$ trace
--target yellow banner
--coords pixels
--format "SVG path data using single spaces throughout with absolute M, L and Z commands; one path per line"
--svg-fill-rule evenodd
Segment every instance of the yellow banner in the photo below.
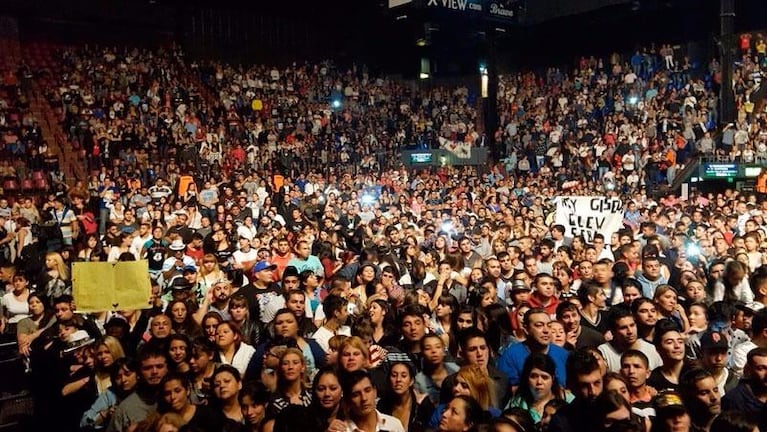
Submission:
M 74 262 L 72 270 L 73 295 L 78 312 L 96 312 L 135 309 L 150 309 L 151 287 L 147 260 L 111 263 L 103 262 Z

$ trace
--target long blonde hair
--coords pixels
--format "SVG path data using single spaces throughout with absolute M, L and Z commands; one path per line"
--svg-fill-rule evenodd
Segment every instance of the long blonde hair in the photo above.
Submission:
M 112 336 L 104 336 L 100 342 L 97 346 L 98 348 L 102 345 L 106 346 L 113 358 L 113 361 L 116 361 L 121 358 L 125 358 L 125 353 L 123 348 L 119 340 Z
M 57 270 L 59 275 L 59 279 L 63 281 L 69 281 L 70 277 L 70 272 L 68 267 L 65 263 L 61 255 L 57 252 L 48 252 L 46 255 L 46 260 L 50 259 L 55 262 L 55 270 Z
M 216 274 L 220 272 L 220 268 L 217 260 L 214 254 L 205 254 L 202 259 L 202 262 L 207 261 L 212 261 L 215 263 L 213 268 L 210 272 L 206 272 L 204 265 L 200 265 L 199 271 L 201 276 L 204 277 L 210 274 Z
M 492 387 L 494 385 L 489 376 L 482 368 L 476 365 L 467 365 L 460 368 L 456 376 L 456 386 L 459 378 L 467 383 L 471 395 L 482 407 L 485 410 L 494 405 Z
M 307 363 L 302 351 L 300 349 L 291 347 L 286 349 L 280 354 L 278 370 L 277 374 L 278 378 L 278 388 L 281 390 L 285 389 L 286 383 L 282 374 L 281 370 L 281 366 L 282 362 L 288 355 L 293 354 L 299 357 L 304 369 L 301 375 L 300 381 L 302 390 L 308 389 L 310 385 L 307 368 Z

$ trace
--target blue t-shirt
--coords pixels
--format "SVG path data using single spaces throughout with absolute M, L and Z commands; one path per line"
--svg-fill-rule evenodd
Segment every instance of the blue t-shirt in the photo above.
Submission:
M 525 343 L 521 342 L 512 345 L 507 349 L 503 353 L 497 361 L 497 368 L 508 376 L 509 380 L 509 386 L 518 386 L 520 382 L 522 372 L 525 361 L 530 354 L 530 349 Z M 547 354 L 553 360 L 556 366 L 556 375 L 558 383 L 563 387 L 566 385 L 566 363 L 569 353 L 565 349 L 550 343 Z

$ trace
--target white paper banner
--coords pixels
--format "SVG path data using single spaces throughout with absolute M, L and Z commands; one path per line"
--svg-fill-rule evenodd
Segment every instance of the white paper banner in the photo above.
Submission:
M 616 198 L 596 197 L 568 197 L 556 197 L 556 212 L 555 223 L 565 226 L 565 236 L 570 237 L 582 235 L 587 243 L 592 243 L 595 234 L 600 233 L 605 237 L 606 243 L 609 243 L 611 235 L 623 227 L 624 210 L 622 201 Z

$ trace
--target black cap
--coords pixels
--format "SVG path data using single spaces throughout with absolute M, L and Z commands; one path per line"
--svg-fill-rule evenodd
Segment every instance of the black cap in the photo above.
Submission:
M 175 290 L 186 290 L 191 289 L 192 285 L 186 278 L 182 277 L 176 277 L 171 283 L 170 289 Z

